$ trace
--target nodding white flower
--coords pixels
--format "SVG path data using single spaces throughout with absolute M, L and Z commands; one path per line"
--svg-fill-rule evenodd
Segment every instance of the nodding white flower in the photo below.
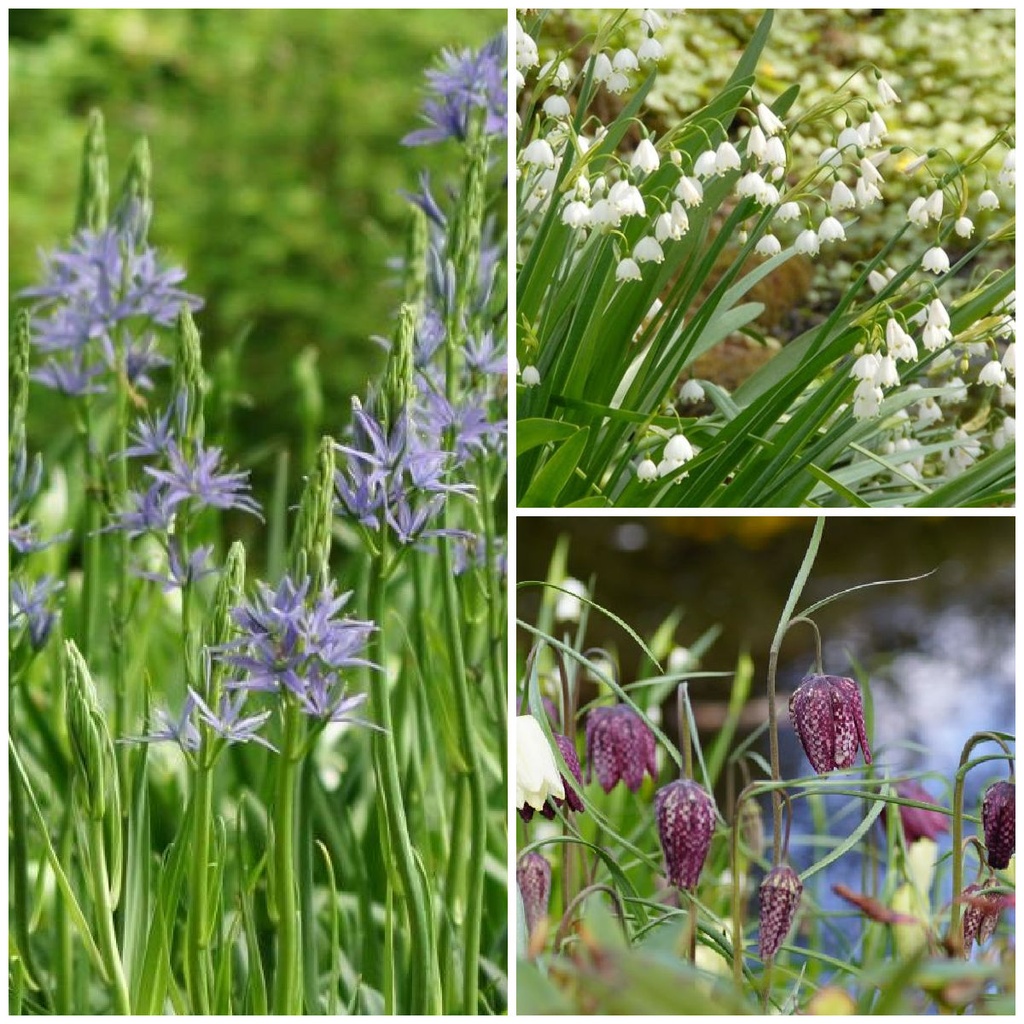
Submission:
M 844 227 L 839 220 L 832 216 L 828 216 L 820 223 L 818 231 L 818 238 L 821 243 L 828 243 L 834 241 L 840 241 L 846 239 Z
M 565 793 L 563 782 L 550 744 L 539 722 L 532 715 L 523 715 L 516 718 L 516 788 L 518 809 L 528 805 L 536 810 L 542 810 L 549 797 L 564 799 Z
M 926 308 L 926 319 L 922 339 L 925 348 L 929 351 L 936 351 L 952 338 L 950 317 L 940 299 L 936 298 Z
M 874 384 L 878 387 L 883 389 L 895 387 L 899 386 L 900 380 L 896 359 L 891 355 L 884 355 L 879 361 L 879 366 L 874 378 Z
M 645 458 L 639 464 L 636 471 L 637 479 L 642 482 L 650 482 L 657 479 L 658 473 L 657 467 L 653 460 L 649 458 Z
M 526 147 L 521 156 L 521 161 L 526 164 L 548 168 L 554 168 L 556 164 L 555 156 L 551 146 L 545 139 L 535 139 Z
M 889 83 L 884 78 L 880 77 L 877 80 L 878 101 L 880 106 L 884 106 L 901 103 L 901 99 Z
M 641 280 L 642 276 L 640 268 L 637 262 L 633 259 L 628 257 L 621 260 L 616 268 L 615 279 L 621 282 L 626 281 Z
M 907 212 L 907 221 L 921 227 L 927 227 L 929 223 L 929 214 L 927 208 L 927 200 L 921 196 L 917 196 L 911 203 Z
M 682 433 L 678 433 L 671 437 L 665 447 L 663 455 L 666 461 L 681 464 L 687 462 L 695 456 L 691 445 Z
M 765 134 L 769 136 L 773 136 L 780 132 L 785 130 L 785 124 L 765 103 L 759 103 L 756 109 L 756 113 L 758 121 Z
M 865 208 L 873 203 L 882 199 L 882 194 L 876 185 L 867 181 L 864 177 L 859 177 L 855 186 L 855 196 L 857 204 L 859 208 Z
M 654 9 L 646 9 L 642 12 L 640 20 L 649 33 L 655 33 L 661 29 L 664 25 L 664 20 L 660 14 Z
M 582 603 L 581 598 L 587 596 L 586 586 L 578 579 L 571 577 L 566 577 L 560 584 L 562 591 L 558 591 L 555 605 L 554 616 L 557 622 L 579 622 L 582 610 Z
M 779 168 L 785 168 L 787 161 L 786 149 L 781 137 L 776 135 L 769 138 L 766 144 L 763 162 L 767 165 Z
M 1010 376 L 1015 377 L 1015 342 L 1011 342 L 1007 347 L 1002 358 L 1002 365 L 1006 373 Z
M 597 198 L 604 196 L 607 190 L 607 178 L 603 175 L 599 175 L 594 181 L 592 187 L 592 192 L 594 197 Z
M 616 52 L 612 61 L 613 70 L 622 72 L 629 71 L 638 70 L 639 66 L 638 60 L 636 55 L 630 48 L 622 48 Z
M 880 359 L 878 355 L 874 353 L 865 353 L 856 360 L 851 370 L 851 376 L 856 379 L 863 381 L 873 381 L 878 371 L 880 364 Z
M 670 159 L 672 164 L 677 167 L 682 167 L 682 153 L 677 149 L 674 148 L 670 150 Z
M 878 185 L 884 183 L 884 179 L 878 170 L 876 165 L 869 158 L 862 158 L 859 164 L 861 175 L 869 184 Z
M 854 194 L 844 182 L 840 181 L 836 181 L 831 192 L 830 205 L 833 210 L 840 211 L 849 209 L 853 209 L 856 205 L 856 199 Z
M 842 151 L 849 147 L 861 148 L 863 144 L 863 140 L 857 128 L 852 126 L 848 126 L 841 131 L 836 143 L 836 149 Z
M 839 167 L 842 162 L 842 156 L 838 148 L 834 146 L 830 146 L 825 148 L 819 156 L 818 161 L 819 166 L 826 166 Z
M 755 247 L 755 252 L 760 255 L 769 257 L 774 256 L 781 252 L 782 247 L 781 243 L 777 237 L 771 234 L 764 234 L 758 241 Z
M 679 461 L 675 461 L 664 458 L 658 463 L 657 470 L 659 477 L 664 477 L 674 472 L 683 466 L 686 463 Z M 680 481 L 687 475 L 683 474 Z
M 521 373 L 521 382 L 526 387 L 534 387 L 540 384 L 541 378 L 538 370 L 533 364 L 525 366 Z
M 760 194 L 765 187 L 766 183 L 761 175 L 755 171 L 751 171 L 741 177 L 737 183 L 735 190 L 736 195 L 740 197 L 754 197 Z
M 611 60 L 606 53 L 600 52 L 593 57 L 593 80 L 599 83 L 606 83 L 613 73 L 613 68 Z
M 673 239 L 673 231 L 672 218 L 670 213 L 666 211 L 658 216 L 655 221 L 654 227 L 655 237 L 659 242 L 665 242 L 666 240 Z
M 637 56 L 640 64 L 656 63 L 660 61 L 664 55 L 664 51 L 660 42 L 652 36 L 643 40 L 637 50 Z
M 716 152 L 715 169 L 717 173 L 722 174 L 732 170 L 739 170 L 741 167 L 741 159 L 735 147 L 729 141 L 723 141 L 719 146 Z
M 767 144 L 767 140 L 764 132 L 759 125 L 754 125 L 747 134 L 746 139 L 746 150 L 748 154 L 754 156 L 757 160 L 761 161 L 765 155 Z
M 955 231 L 957 235 L 963 238 L 970 238 L 974 231 L 974 222 L 968 217 L 965 216 L 958 219 L 955 223 Z
M 1009 150 L 1005 157 L 998 178 L 999 183 L 1011 188 L 1015 186 L 1015 150 Z
M 871 132 L 871 138 L 870 145 L 876 145 L 880 143 L 888 133 L 888 129 L 886 124 L 880 114 L 876 111 L 872 111 L 868 122 Z
M 941 247 L 935 246 L 926 251 L 922 259 L 922 268 L 937 275 L 949 271 L 950 267 L 949 259 L 946 253 Z
M 998 428 L 993 432 L 992 439 L 993 446 L 996 450 L 1000 450 L 1007 444 L 1015 439 L 1015 421 L 1014 417 L 1006 416 Z
M 616 71 L 609 76 L 605 82 L 605 88 L 614 95 L 620 95 L 626 92 L 629 87 L 629 80 L 626 74 L 622 72 Z
M 873 145 L 874 133 L 870 121 L 866 121 L 856 126 L 856 131 L 862 147 L 866 148 Z
M 664 261 L 664 254 L 661 245 L 657 239 L 646 235 L 636 243 L 633 252 L 633 258 L 636 264 L 651 262 L 660 263 Z
M 639 170 L 647 174 L 652 173 L 660 168 L 660 158 L 654 145 L 650 139 L 645 138 L 641 140 L 633 154 L 630 165 L 632 170 Z
M 999 199 L 995 192 L 990 189 L 986 189 L 978 196 L 978 207 L 982 210 L 994 210 L 999 208 L 1000 204 Z
M 778 203 L 780 198 L 778 189 L 771 183 L 765 182 L 755 198 L 759 205 L 766 207 L 774 206 Z
M 596 201 L 589 211 L 589 226 L 601 230 L 607 230 L 617 227 L 622 219 L 623 215 L 609 199 L 605 198 Z
M 542 106 L 544 113 L 553 118 L 558 119 L 568 118 L 571 113 L 571 108 L 567 100 L 564 96 L 556 94 L 548 97 L 544 102 Z
M 936 221 L 940 221 L 943 213 L 944 197 L 942 191 L 937 189 L 930 194 L 925 202 L 925 209 L 929 217 Z
M 691 378 L 685 382 L 680 392 L 680 400 L 686 404 L 701 402 L 705 396 L 705 392 L 701 384 L 696 380 Z
M 717 153 L 713 150 L 708 150 L 700 153 L 694 164 L 694 175 L 698 178 L 708 178 L 714 176 L 716 169 Z
M 982 385 L 1002 387 L 1007 383 L 1007 376 L 1004 368 L 998 360 L 991 360 L 983 366 L 978 376 L 978 383 Z
M 550 76 L 552 84 L 563 90 L 567 90 L 571 84 L 572 80 L 572 75 L 568 66 L 565 61 L 560 61 L 556 67 L 554 60 L 549 60 L 538 70 L 538 79 L 543 81 L 546 77 Z
M 981 453 L 981 446 L 964 429 L 957 429 L 952 436 L 952 444 L 946 453 L 945 460 L 946 472 L 950 475 L 956 475 L 973 465 Z
M 568 203 L 563 209 L 561 220 L 563 224 L 571 228 L 576 229 L 584 227 L 588 225 L 590 214 L 590 210 L 586 203 L 578 200 Z
M 914 340 L 895 318 L 890 318 L 886 325 L 886 342 L 888 354 L 898 361 L 913 361 L 917 359 L 918 353 Z
M 788 201 L 780 205 L 773 219 L 782 222 L 786 222 L 798 219 L 801 213 L 800 205 L 794 201 Z
M 696 177 L 682 176 L 676 186 L 675 195 L 686 207 L 693 208 L 699 206 L 703 199 L 703 190 L 702 183 Z
M 801 232 L 797 237 L 794 246 L 797 253 L 813 256 L 819 255 L 820 247 L 820 241 L 817 233 L 814 229 L 808 228 Z
M 622 216 L 644 216 L 646 212 L 642 194 L 637 187 L 624 180 L 619 180 L 613 184 L 608 194 L 608 200 Z
M 685 234 L 689 227 L 688 217 L 685 211 L 678 201 L 673 201 L 671 209 L 660 215 L 655 222 L 655 237 L 658 242 L 664 242 L 669 239 L 678 240 Z
M 916 171 L 917 169 L 926 164 L 929 158 L 928 154 L 925 153 L 904 165 L 901 170 L 904 175 L 909 175 Z
M 941 420 L 943 416 L 942 410 L 934 398 L 929 397 L 918 403 L 916 421 L 919 427 L 926 427 Z
M 868 281 L 869 285 L 876 294 L 881 291 L 896 274 L 895 269 L 887 267 L 885 271 L 873 270 L 869 272 Z
M 878 415 L 880 411 L 880 407 L 884 397 L 882 390 L 874 384 L 872 380 L 861 380 L 855 389 L 853 411 L 854 418 L 859 420 L 872 418 Z
M 517 67 L 514 71 L 515 76 L 514 80 L 515 84 L 515 89 L 517 93 L 525 87 L 525 79 L 521 71 Z
M 536 42 L 523 29 L 517 20 L 516 37 L 516 64 L 519 69 L 534 67 L 540 62 Z

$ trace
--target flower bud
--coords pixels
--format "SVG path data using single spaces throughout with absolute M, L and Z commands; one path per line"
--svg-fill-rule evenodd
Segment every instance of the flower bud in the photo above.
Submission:
M 715 826 L 715 805 L 709 794 L 693 780 L 676 780 L 659 790 L 655 797 L 655 810 L 660 839 L 665 858 L 669 880 L 673 885 L 688 889 L 696 886 L 709 849 Z
M 185 432 L 188 437 L 199 438 L 203 436 L 203 395 L 205 388 L 205 380 L 203 372 L 200 336 L 188 305 L 183 305 L 180 311 L 177 323 L 177 344 L 173 375 L 173 390 L 176 395 L 184 395 L 186 404 L 186 419 Z
M 991 785 L 984 795 L 982 806 L 982 819 L 989 866 L 995 869 L 1005 869 L 1015 851 L 1015 783 L 1004 780 Z
M 105 140 L 104 123 L 101 111 L 94 109 L 89 113 L 89 122 L 84 146 L 78 203 L 75 221 L 75 231 L 88 230 L 98 232 L 106 228 L 109 189 L 108 161 Z
M 429 240 L 427 218 L 425 213 L 418 205 L 412 204 L 412 217 L 407 235 L 404 268 L 404 302 L 416 310 L 420 310 L 426 290 L 427 270 L 427 262 L 429 247 Z
M 760 911 L 759 955 L 763 961 L 774 956 L 784 941 L 791 927 L 802 895 L 803 885 L 797 873 L 787 865 L 781 864 L 775 866 L 764 878 L 759 889 Z
M 63 665 L 65 692 L 65 715 L 72 756 L 73 773 L 84 808 L 89 817 L 99 820 L 106 814 L 108 794 L 116 785 L 116 769 L 112 742 L 94 684 L 85 660 L 72 639 L 65 642 Z
M 415 374 L 414 356 L 415 340 L 415 315 L 411 306 L 403 305 L 400 310 L 397 331 L 389 353 L 381 387 L 376 399 L 375 413 L 385 430 L 389 432 L 409 407 L 415 394 L 414 378 Z
M 152 202 L 150 194 L 150 185 L 152 168 L 148 144 L 145 139 L 140 139 L 133 148 L 114 218 L 115 223 L 121 231 L 127 234 L 135 244 L 140 246 L 145 244 L 152 213 Z
M 30 318 L 27 310 L 19 310 L 15 317 L 12 335 L 11 369 L 9 382 L 10 422 L 9 448 L 10 458 L 14 458 L 15 454 L 24 450 L 26 433 L 26 420 L 29 396 L 31 335 L 30 330 Z
M 645 770 L 653 779 L 657 779 L 656 746 L 654 736 L 642 718 L 628 705 L 620 704 L 615 706 L 594 708 L 588 715 L 586 723 L 587 771 L 587 783 L 591 781 L 593 771 L 596 770 L 599 783 L 608 794 L 621 778 L 633 793 L 641 787 Z
M 518 886 L 523 901 L 528 933 L 532 934 L 540 923 L 547 917 L 551 885 L 551 867 L 548 861 L 538 853 L 531 852 L 522 856 L 518 861 L 516 873 Z
M 306 482 L 302 497 L 292 545 L 293 573 L 297 579 L 307 573 L 312 576 L 311 587 L 315 593 L 329 584 L 329 568 L 334 512 L 335 440 L 325 435 L 319 445 L 316 463 Z M 305 555 L 304 571 L 300 571 L 296 561 L 299 551 Z
M 791 697 L 789 706 L 790 718 L 813 769 L 821 775 L 835 769 L 848 768 L 853 764 L 858 748 L 863 750 L 865 762 L 871 764 L 871 755 L 867 737 L 861 696 L 858 686 L 852 679 L 825 675 L 812 675 L 805 678 Z

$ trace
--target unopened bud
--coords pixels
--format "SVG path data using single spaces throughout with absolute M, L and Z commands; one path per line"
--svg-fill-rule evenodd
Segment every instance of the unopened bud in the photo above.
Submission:
M 547 918 L 551 886 L 551 866 L 545 858 L 536 852 L 529 852 L 519 859 L 516 873 L 519 890 L 522 897 L 528 934 L 534 933 L 538 925 Z
M 138 245 L 145 245 L 152 213 L 151 186 L 152 167 L 147 139 L 142 138 L 137 142 L 132 151 L 114 218 L 119 229 L 126 234 Z
M 106 813 L 108 794 L 116 783 L 116 771 L 112 742 L 93 681 L 85 660 L 72 639 L 65 642 L 63 665 L 65 692 L 65 714 L 72 755 L 73 769 L 86 814 L 95 819 L 102 819 Z
M 93 109 L 90 113 L 83 153 L 78 202 L 74 227 L 76 232 L 83 230 L 102 231 L 106 228 L 109 196 L 109 176 L 103 117 L 100 111 Z
M 316 462 L 307 480 L 300 503 L 299 514 L 293 539 L 292 560 L 296 579 L 301 579 L 308 573 L 313 575 L 312 588 L 316 593 L 328 584 L 333 521 L 335 466 L 334 450 L 335 442 L 330 436 L 324 436 L 319 445 Z
M 183 305 L 179 313 L 177 324 L 177 346 L 173 378 L 175 394 L 186 396 L 186 432 L 190 437 L 201 438 L 204 432 L 203 415 L 203 396 L 205 385 L 202 364 L 200 336 L 189 308 Z

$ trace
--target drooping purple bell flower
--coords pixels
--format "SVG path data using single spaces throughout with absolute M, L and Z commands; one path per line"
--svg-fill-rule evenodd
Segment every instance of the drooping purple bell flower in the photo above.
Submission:
M 686 779 L 673 781 L 655 794 L 655 809 L 659 835 L 666 862 L 668 878 L 672 885 L 688 889 L 696 886 L 708 853 L 716 819 L 715 805 L 710 795 L 696 782 Z
M 937 840 L 938 836 L 949 831 L 949 821 L 947 816 L 940 811 L 902 805 L 898 805 L 900 818 L 903 826 L 906 841 L 908 845 L 922 838 Z M 920 784 L 912 779 L 896 784 L 895 791 L 899 797 L 923 803 L 935 804 L 934 797 Z
M 851 678 L 823 675 L 806 676 L 791 697 L 789 707 L 791 720 L 812 767 L 819 774 L 850 767 L 854 762 L 858 748 L 862 749 L 866 764 L 871 764 L 871 754 L 867 736 L 861 695 L 857 684 Z
M 774 956 L 784 941 L 792 925 L 804 887 L 797 873 L 789 865 L 781 864 L 775 866 L 764 878 L 759 889 L 760 909 L 759 955 L 763 961 Z
M 973 883 L 965 888 L 961 895 L 961 902 L 966 904 L 962 920 L 963 932 L 963 957 L 969 958 L 972 946 L 975 942 L 979 945 L 983 944 L 992 936 L 998 923 L 1002 902 L 998 895 L 984 892 L 989 886 Z
M 600 785 L 607 794 L 621 778 L 633 793 L 640 788 L 645 770 L 653 779 L 657 779 L 656 746 L 654 736 L 642 718 L 629 705 L 619 705 L 595 708 L 589 712 L 586 723 L 587 769 L 587 783 L 591 781 L 592 773 L 596 771 Z
M 1015 851 L 1015 783 L 1004 780 L 991 785 L 984 795 L 982 806 L 982 819 L 989 866 L 995 869 L 1005 869 Z
M 578 791 L 564 774 L 560 773 L 566 798 L 548 797 L 540 811 L 541 815 L 550 820 L 555 817 L 557 807 L 567 804 L 573 811 L 582 812 L 585 808 Z M 573 743 L 568 737 L 553 732 L 552 735 L 570 772 L 577 782 L 582 786 L 582 772 L 577 752 Z M 534 808 L 527 802 L 518 811 L 523 820 L 527 822 L 532 820 Z
M 532 935 L 538 924 L 547 918 L 551 886 L 551 867 L 548 861 L 537 852 L 530 852 L 519 858 L 516 872 L 518 885 L 523 901 L 528 933 Z

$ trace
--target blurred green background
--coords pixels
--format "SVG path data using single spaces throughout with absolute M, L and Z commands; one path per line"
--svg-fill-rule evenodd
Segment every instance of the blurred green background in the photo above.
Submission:
M 139 134 L 149 137 L 154 163 L 152 240 L 169 260 L 187 267 L 189 289 L 207 300 L 199 318 L 208 369 L 220 350 L 247 334 L 240 366 L 242 384 L 253 400 L 238 421 L 250 457 L 284 443 L 294 449 L 299 435 L 295 370 L 301 352 L 315 348 L 324 391 L 323 429 L 336 432 L 349 415 L 349 396 L 361 393 L 382 359 L 372 335 L 388 333 L 398 296 L 386 260 L 402 253 L 409 207 L 400 190 L 416 190 L 421 167 L 442 177 L 458 158 L 454 144 L 406 149 L 399 140 L 418 126 L 427 69 L 442 48 L 477 47 L 501 29 L 506 19 L 502 11 L 442 10 L 303 11 L 271 10 L 16 10 L 10 12 L 9 233 L 11 294 L 38 279 L 40 250 L 63 244 L 71 231 L 86 115 L 95 106 L 106 116 L 112 191 L 116 195 L 131 146 Z M 35 390 L 33 398 L 34 447 L 42 446 L 58 400 Z

